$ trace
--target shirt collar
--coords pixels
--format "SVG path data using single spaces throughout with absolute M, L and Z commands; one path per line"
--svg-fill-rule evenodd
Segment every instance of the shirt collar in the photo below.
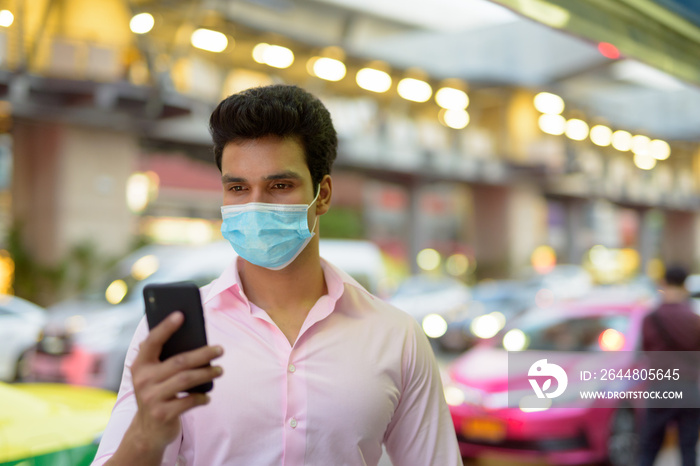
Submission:
M 209 288 L 205 293 L 204 301 L 205 305 L 217 296 L 229 290 L 248 304 L 248 300 L 243 291 L 238 270 L 238 258 L 236 256 L 217 279 L 212 282 Z M 328 296 L 334 301 L 338 300 L 344 292 L 346 285 L 356 288 L 373 298 L 375 298 L 353 278 L 348 274 L 323 258 L 321 258 L 321 266 L 323 270 L 328 292 Z

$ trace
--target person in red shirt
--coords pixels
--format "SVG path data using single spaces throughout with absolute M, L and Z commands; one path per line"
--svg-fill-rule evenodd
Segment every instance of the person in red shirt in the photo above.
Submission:
M 678 352 L 671 358 L 655 358 L 652 352 L 651 360 L 667 361 L 675 360 L 673 369 L 679 369 L 684 379 L 688 381 L 683 385 L 685 398 L 678 406 L 649 406 L 645 413 L 641 442 L 640 459 L 640 466 L 652 466 L 663 442 L 667 426 L 675 422 L 677 427 L 683 466 L 696 466 L 697 462 L 696 446 L 700 432 L 700 410 L 697 406 L 698 394 L 698 378 L 700 369 L 696 361 L 687 361 L 688 357 L 700 352 L 700 316 L 694 312 L 689 302 L 688 293 L 684 285 L 688 274 L 684 267 L 675 266 L 667 268 L 662 285 L 662 303 L 644 319 L 642 330 L 643 350 L 655 352 L 668 351 Z M 666 387 L 659 386 L 654 388 L 673 388 L 668 381 Z

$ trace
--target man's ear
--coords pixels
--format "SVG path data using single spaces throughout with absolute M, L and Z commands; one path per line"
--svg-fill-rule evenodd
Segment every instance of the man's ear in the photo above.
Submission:
M 332 180 L 331 176 L 327 174 L 323 178 L 320 183 L 320 189 L 318 197 L 316 204 L 316 215 L 322 215 L 326 213 L 329 209 L 331 204 L 332 192 Z

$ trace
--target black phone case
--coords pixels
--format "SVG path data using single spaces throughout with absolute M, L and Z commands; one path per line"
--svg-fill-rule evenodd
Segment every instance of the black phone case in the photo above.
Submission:
M 177 282 L 173 283 L 151 284 L 145 286 L 143 291 L 147 321 L 150 329 L 155 327 L 174 311 L 179 310 L 184 314 L 184 321 L 180 328 L 170 337 L 163 346 L 160 358 L 163 361 L 174 355 L 208 345 L 207 341 L 200 292 L 197 286 L 191 282 Z M 201 393 L 210 391 L 213 387 L 213 381 L 189 389 L 186 391 Z

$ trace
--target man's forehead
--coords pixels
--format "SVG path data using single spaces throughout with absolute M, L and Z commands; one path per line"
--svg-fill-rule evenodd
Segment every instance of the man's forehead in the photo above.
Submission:
M 294 170 L 284 170 L 282 171 L 275 171 L 268 173 L 263 173 L 256 177 L 261 180 L 268 181 L 286 179 L 295 179 L 302 180 L 304 175 Z M 224 182 L 239 181 L 249 181 L 252 179 L 244 173 L 231 173 L 227 172 L 222 175 L 222 179 Z

